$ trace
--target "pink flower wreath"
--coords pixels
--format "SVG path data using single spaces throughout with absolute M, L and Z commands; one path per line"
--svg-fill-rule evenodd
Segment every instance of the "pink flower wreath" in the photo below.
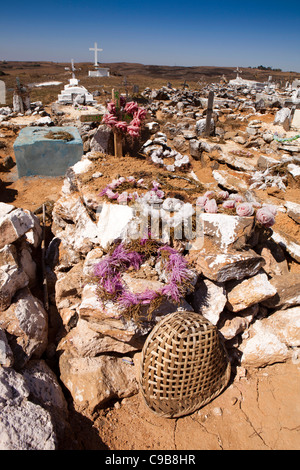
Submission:
M 110 101 L 107 105 L 108 112 L 103 117 L 102 122 L 106 124 L 112 128 L 120 131 L 124 133 L 124 134 L 128 133 L 133 138 L 139 136 L 140 129 L 142 122 L 147 116 L 147 111 L 144 107 L 139 107 L 137 103 L 132 101 L 127 103 L 126 102 L 125 98 L 121 96 L 120 99 L 120 105 L 116 104 L 114 101 Z
M 160 243 L 150 239 L 142 239 L 134 241 L 132 246 L 123 243 L 117 244 L 107 256 L 94 266 L 93 275 L 94 281 L 97 285 L 98 296 L 100 301 L 111 300 L 121 306 L 123 318 L 132 319 L 139 322 L 142 314 L 141 309 L 144 305 L 148 306 L 148 319 L 150 319 L 153 311 L 161 302 L 165 298 L 178 305 L 187 292 L 194 289 L 192 282 L 192 272 L 188 269 L 188 264 L 184 256 L 179 253 L 173 248 L 167 245 L 160 245 Z M 168 281 L 159 291 L 147 289 L 143 292 L 139 293 L 132 293 L 123 282 L 122 277 L 122 273 L 126 272 L 130 268 L 137 271 L 141 266 L 155 251 L 157 257 L 162 263 L 163 269 L 167 275 Z

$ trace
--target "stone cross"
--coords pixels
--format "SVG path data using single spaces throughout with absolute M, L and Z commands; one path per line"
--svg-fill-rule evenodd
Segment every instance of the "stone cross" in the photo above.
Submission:
M 94 46 L 94 48 L 89 48 L 90 51 L 94 51 L 95 55 L 95 62 L 94 66 L 97 67 L 99 65 L 97 61 L 97 53 L 98 51 L 102 51 L 104 49 L 97 48 L 97 44 L 95 41 Z
M 0 105 L 2 104 L 6 104 L 6 89 L 5 82 L 1 80 L 0 81 Z
M 75 78 L 75 73 L 74 73 L 76 69 L 75 70 L 74 61 L 75 60 L 71 59 L 71 66 L 72 74 L 72 78 Z
M 239 78 L 239 73 L 242 73 L 242 70 L 239 70 L 238 66 L 236 70 L 237 74 L 237 77 L 235 78 Z
M 210 91 L 208 97 L 207 111 L 205 129 L 205 133 L 204 131 L 205 136 L 209 136 L 210 135 L 211 127 L 211 122 L 213 110 L 214 92 L 212 91 Z

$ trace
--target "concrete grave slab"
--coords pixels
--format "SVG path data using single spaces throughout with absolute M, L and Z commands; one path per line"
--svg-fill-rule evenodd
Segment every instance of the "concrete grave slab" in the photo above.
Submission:
M 80 160 L 83 154 L 83 145 L 81 137 L 77 128 L 69 126 L 64 127 L 28 127 L 21 130 L 14 144 L 14 149 L 19 178 L 25 176 L 43 175 L 44 176 L 61 176 L 65 174 L 66 170 Z M 71 140 L 65 140 L 68 135 Z

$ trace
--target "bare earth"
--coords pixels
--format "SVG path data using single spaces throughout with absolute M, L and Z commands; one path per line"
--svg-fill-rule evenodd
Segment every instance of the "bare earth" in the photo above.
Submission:
M 299 365 L 287 363 L 272 366 L 253 372 L 248 376 L 237 379 L 218 397 L 200 410 L 188 416 L 175 419 L 167 419 L 159 417 L 148 408 L 144 402 L 141 393 L 126 399 L 112 407 L 101 411 L 92 416 L 84 418 L 74 412 L 71 418 L 71 424 L 75 432 L 79 448 L 89 450 L 103 449 L 114 450 L 275 450 L 299 450 L 299 419 L 300 415 L 299 394 Z

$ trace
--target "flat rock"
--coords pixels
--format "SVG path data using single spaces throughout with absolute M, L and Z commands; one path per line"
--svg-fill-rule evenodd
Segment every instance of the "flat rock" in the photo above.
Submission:
M 299 224 L 300 224 L 300 204 L 295 203 L 290 201 L 286 201 L 284 205 L 286 206 L 288 216 L 293 219 L 293 220 Z
M 264 259 L 251 250 L 238 252 L 218 253 L 203 250 L 198 253 L 193 253 L 188 257 L 193 263 L 198 272 L 202 272 L 204 276 L 213 281 L 224 282 L 231 280 L 241 280 L 247 277 L 250 277 L 255 275 L 265 263 Z
M 245 367 L 249 366 L 254 367 L 263 367 L 278 362 L 284 362 L 289 359 L 293 358 L 294 349 L 300 346 L 299 334 L 300 326 L 300 307 L 293 307 L 285 310 L 278 310 L 268 317 L 255 321 L 250 327 L 246 337 L 243 341 L 240 348 L 242 352 L 241 362 Z
M 244 280 L 238 284 L 234 283 L 233 287 L 227 288 L 227 308 L 231 311 L 237 312 L 258 303 L 262 302 L 271 297 L 274 297 L 277 292 L 276 288 L 274 287 L 268 279 L 267 274 L 263 273 L 259 273 L 251 277 Z
M 140 338 L 147 334 L 153 328 L 154 324 L 160 320 L 163 315 L 174 312 L 179 308 L 186 310 L 193 308 L 184 300 L 178 305 L 167 300 L 163 301 L 161 305 L 153 311 L 151 321 L 144 321 L 140 326 L 132 321 L 126 321 L 122 315 L 122 310 L 114 301 L 106 301 L 102 303 L 99 299 L 97 293 L 97 286 L 94 284 L 88 284 L 84 286 L 82 294 L 81 303 L 77 309 L 79 317 L 89 322 L 90 328 L 97 332 L 111 337 L 118 341 L 126 342 L 135 347 L 140 347 Z M 157 281 L 139 280 L 137 288 L 140 292 L 147 288 L 151 288 L 151 282 L 157 283 Z M 147 315 L 147 306 L 145 306 L 144 314 L 145 320 Z M 134 290 L 135 281 L 132 281 L 131 286 L 132 290 Z
M 81 410 L 86 409 L 93 412 L 96 407 L 102 405 L 108 401 L 114 399 L 121 399 L 132 395 L 138 393 L 138 386 L 134 366 L 125 361 L 121 358 L 107 355 L 102 355 L 95 357 L 74 358 L 64 352 L 60 358 L 59 364 L 60 370 L 60 378 L 71 394 L 75 404 Z
M 245 367 L 263 367 L 279 362 L 284 362 L 291 357 L 291 353 L 286 345 L 277 336 L 272 328 L 268 328 L 267 324 L 263 320 L 254 322 L 249 331 L 248 338 L 242 342 L 240 349 L 242 353 L 241 364 Z
M 215 170 L 212 172 L 214 178 L 222 189 L 223 187 L 224 189 L 229 191 L 240 192 L 247 191 L 248 187 L 248 185 L 243 181 L 243 177 L 241 174 L 241 177 L 235 176 L 231 174 L 224 170 Z
M 289 253 L 289 255 L 297 261 L 300 262 L 300 244 L 299 244 L 297 239 L 294 238 L 288 234 L 279 229 L 276 228 L 273 232 L 271 236 L 272 240 L 273 240 L 280 245 L 283 249 Z
M 203 232 L 205 237 L 209 237 L 213 243 L 223 251 L 228 251 L 228 249 L 240 249 L 244 247 L 247 241 L 252 235 L 254 228 L 254 217 L 242 217 L 218 213 L 202 213 L 200 216 L 200 220 L 203 224 Z M 205 239 L 204 241 L 204 247 L 205 245 Z
M 230 155 L 222 153 L 222 158 L 223 162 L 227 164 L 230 167 L 236 169 L 234 170 L 243 171 L 250 171 L 250 172 L 255 170 L 256 163 L 256 159 L 251 159 L 233 155 Z
M 278 275 L 273 277 L 270 282 L 277 292 L 275 296 L 264 301 L 263 300 L 263 305 L 269 308 L 280 308 L 282 309 L 294 306 L 300 304 L 300 273 L 295 273 L 289 272 L 282 275 Z
M 107 335 L 102 334 L 94 329 L 93 328 L 93 324 L 80 318 L 77 323 L 76 327 L 72 328 L 70 332 L 59 342 L 57 349 L 59 351 L 67 351 L 74 357 L 94 357 L 104 353 L 114 353 L 125 354 L 136 350 L 136 348 L 127 343 L 115 339 Z

